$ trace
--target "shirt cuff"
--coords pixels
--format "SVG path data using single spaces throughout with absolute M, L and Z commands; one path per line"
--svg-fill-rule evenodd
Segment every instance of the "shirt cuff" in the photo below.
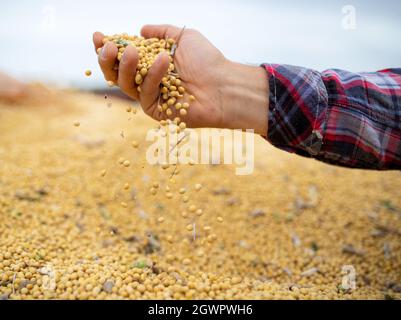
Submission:
M 269 84 L 269 107 L 267 139 L 270 143 L 279 148 L 289 152 L 294 152 L 301 155 L 311 157 L 316 157 L 322 149 L 327 112 L 328 97 L 326 88 L 319 72 L 314 70 L 295 66 L 276 64 L 262 64 L 267 73 Z

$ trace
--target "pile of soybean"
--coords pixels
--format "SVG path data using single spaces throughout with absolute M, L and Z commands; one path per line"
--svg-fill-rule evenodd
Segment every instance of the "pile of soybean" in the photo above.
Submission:
M 0 299 L 362 299 L 399 299 L 401 295 L 401 177 L 399 172 L 377 172 L 338 168 L 285 153 L 271 147 L 261 138 L 255 141 L 255 172 L 249 176 L 236 176 L 234 165 L 181 165 L 172 182 L 170 178 L 173 168 L 147 165 L 145 153 L 150 142 L 145 140 L 146 131 L 155 124 L 141 112 L 125 112 L 129 108 L 138 108 L 130 102 L 75 92 L 59 92 L 51 102 L 8 106 L 0 104 Z M 72 125 L 79 118 L 79 126 Z

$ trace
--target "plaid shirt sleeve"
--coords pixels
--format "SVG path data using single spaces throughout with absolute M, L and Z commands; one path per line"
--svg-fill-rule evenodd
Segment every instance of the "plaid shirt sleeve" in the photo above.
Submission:
M 294 66 L 274 64 L 262 64 L 267 72 L 270 85 L 268 130 L 267 139 L 278 148 L 304 156 L 311 157 L 329 163 L 348 167 L 374 169 L 401 169 L 401 69 L 388 69 L 370 73 L 356 73 L 335 69 L 319 72 L 310 69 Z

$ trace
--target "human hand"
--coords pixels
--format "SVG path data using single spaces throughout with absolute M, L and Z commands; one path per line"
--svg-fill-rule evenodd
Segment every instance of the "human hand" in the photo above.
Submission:
M 145 25 L 141 31 L 141 35 L 146 38 L 172 38 L 178 42 L 174 58 L 175 67 L 182 81 L 182 85 L 191 94 L 195 96 L 196 100 L 192 102 L 187 115 L 182 120 L 190 127 L 211 127 L 241 129 L 254 129 L 257 133 L 266 134 L 267 130 L 268 88 L 265 71 L 261 68 L 242 65 L 230 61 L 202 35 L 198 31 L 186 28 L 180 37 L 181 29 L 168 25 Z M 168 55 L 164 52 L 159 55 L 149 70 L 141 86 L 141 93 L 137 91 L 134 79 L 138 60 L 138 51 L 132 46 L 127 47 L 120 62 L 118 70 L 114 70 L 118 52 L 116 45 L 107 41 L 99 55 L 99 63 L 106 79 L 117 83 L 124 93 L 132 98 L 139 101 L 145 113 L 157 120 L 165 119 L 166 115 L 157 109 L 161 80 L 166 73 L 169 65 Z M 104 35 L 96 31 L 93 38 L 96 49 L 102 47 Z M 170 118 L 174 119 L 177 115 L 176 111 L 172 109 L 173 113 Z

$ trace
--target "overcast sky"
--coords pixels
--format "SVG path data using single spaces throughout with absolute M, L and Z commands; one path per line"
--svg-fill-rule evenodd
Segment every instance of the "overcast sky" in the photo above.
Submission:
M 257 64 L 264 62 L 284 63 L 305 66 L 321 70 L 333 67 L 359 71 L 374 70 L 387 67 L 401 67 L 401 1 L 396 0 L 368 1 L 290 1 L 286 0 L 272 1 L 256 1 L 215 0 L 211 1 L 147 0 L 115 1 L 91 0 L 82 1 L 58 0 L 28 0 L 12 1 L 2 0 L 0 4 L 0 69 L 23 79 L 36 79 L 48 82 L 82 87 L 95 86 L 103 83 L 91 42 L 92 31 L 98 30 L 108 33 L 125 32 L 136 35 L 144 23 L 167 23 L 199 29 L 229 58 L 239 62 Z M 84 70 L 93 69 L 94 76 L 88 79 L 83 76 Z

